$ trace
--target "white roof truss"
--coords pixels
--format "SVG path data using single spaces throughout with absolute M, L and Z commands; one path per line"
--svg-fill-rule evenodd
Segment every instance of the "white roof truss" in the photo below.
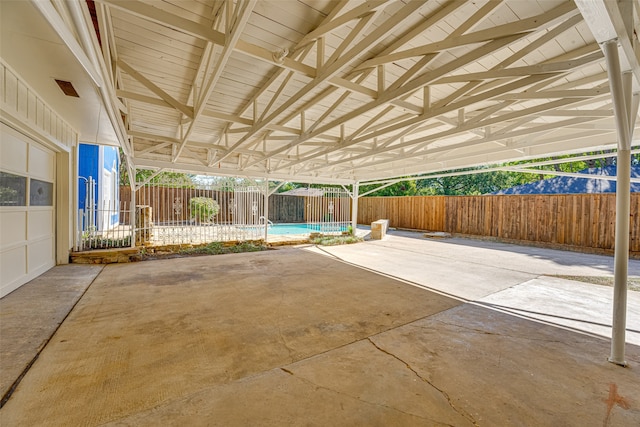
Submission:
M 96 0 L 104 63 L 112 64 L 105 79 L 125 116 L 124 121 L 133 149 L 130 157 L 136 166 L 262 177 L 284 180 L 345 183 L 383 178 L 615 147 L 616 137 L 611 99 L 603 54 L 591 27 L 582 18 L 588 11 L 580 1 L 580 11 L 573 1 L 488 0 L 472 2 L 453 0 L 410 1 L 378 0 L 362 1 L 296 0 L 152 1 Z M 606 1 L 614 28 L 625 9 Z M 634 53 L 635 40 L 620 41 L 624 54 Z M 625 62 L 639 77 L 637 59 Z

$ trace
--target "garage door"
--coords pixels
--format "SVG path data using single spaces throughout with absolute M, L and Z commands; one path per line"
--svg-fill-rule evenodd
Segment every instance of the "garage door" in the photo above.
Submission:
M 1 128 L 0 157 L 0 297 L 7 294 L 55 265 L 55 208 L 54 204 L 55 174 L 55 153 L 4 124 L 0 124 Z

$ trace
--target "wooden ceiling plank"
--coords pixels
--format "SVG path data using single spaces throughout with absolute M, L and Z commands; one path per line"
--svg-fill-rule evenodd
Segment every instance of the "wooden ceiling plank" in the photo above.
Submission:
M 278 68 L 278 69 L 260 89 L 250 99 L 239 112 L 239 115 L 241 115 L 275 82 L 286 69 L 284 68 Z M 297 43 L 293 50 L 292 56 L 295 60 L 298 56 L 300 61 L 303 61 L 311 50 L 312 45 L 302 46 L 301 43 Z M 349 4 L 349 0 L 341 0 L 324 19 L 320 25 L 331 20 L 338 14 Z M 262 120 L 263 116 L 259 119 Z M 289 70 L 292 72 L 295 70 Z M 271 102 L 274 102 L 273 98 Z
M 423 19 L 419 23 L 396 40 L 387 48 L 379 55 L 388 55 L 413 40 L 435 24 L 447 16 L 466 3 L 465 1 L 457 0 L 451 0 L 444 4 L 428 16 Z
M 334 102 L 308 129 L 307 132 L 312 132 L 331 114 L 344 102 L 348 99 L 352 92 L 348 90 L 341 95 L 339 99 Z M 358 85 L 367 78 L 370 74 L 370 72 L 365 72 L 359 77 L 355 83 L 351 81 L 354 85 Z M 374 95 L 377 96 L 377 93 Z
M 327 69 L 339 59 L 344 58 L 343 54 L 348 47 L 359 37 L 366 31 L 373 22 L 373 18 L 377 16 L 376 11 L 367 14 L 360 18 L 356 25 L 342 41 L 329 58 L 325 62 L 322 67 L 322 70 Z M 351 51 L 353 53 L 360 53 Z
M 479 80 L 496 79 L 506 77 L 516 77 L 554 72 L 565 72 L 573 70 L 578 67 L 591 64 L 603 59 L 603 52 L 593 52 L 593 53 L 578 59 L 519 67 L 508 68 L 497 70 L 491 70 L 484 72 L 470 73 L 443 77 L 433 82 L 433 85 L 466 82 L 473 80 Z
M 425 55 L 421 58 L 408 70 L 404 73 L 386 89 L 389 91 L 392 91 L 400 87 L 417 74 L 425 68 L 437 55 L 436 53 Z
M 613 117 L 613 112 L 612 108 L 607 110 L 558 110 L 541 112 L 536 116 L 565 117 L 569 116 L 574 117 Z
M 225 45 L 225 35 L 222 33 L 195 22 L 178 16 L 142 2 L 125 0 L 95 0 L 97 1 L 119 9 L 173 29 L 210 42 L 221 45 Z
M 433 140 L 465 132 L 509 119 L 509 117 L 514 116 L 519 117 L 532 111 L 539 111 L 569 104 L 574 100 L 563 99 L 558 101 L 539 106 L 528 110 L 517 111 L 503 116 L 491 118 L 481 122 L 468 122 L 455 128 L 406 142 L 398 146 L 387 147 L 382 151 L 388 151 L 400 148 L 409 147 L 421 142 L 429 142 Z M 408 126 L 414 125 L 419 119 L 426 120 L 426 118 L 419 117 L 377 132 L 372 135 L 368 134 L 361 138 L 351 141 L 351 144 L 356 144 L 364 140 Z M 458 103 L 441 107 L 430 112 L 429 117 L 435 117 L 447 112 L 459 109 L 479 100 L 465 100 Z M 503 88 L 494 89 L 493 91 L 496 96 L 499 89 L 506 91 L 512 90 L 515 85 L 526 86 L 538 76 L 530 76 L 520 81 L 505 85 Z M 365 155 L 355 157 L 354 160 L 365 157 Z M 369 154 L 375 154 L 381 149 L 379 149 Z M 484 96 L 477 94 L 476 98 Z M 486 95 L 490 98 L 490 93 Z
M 362 18 L 363 16 L 375 11 L 390 1 L 388 0 L 370 0 L 348 11 L 341 15 L 323 23 L 303 37 L 298 44 L 298 46 L 304 46 L 321 37 L 356 19 Z
M 495 50 L 503 47 L 523 36 L 521 35 L 514 35 L 509 37 L 505 37 L 488 43 L 483 46 L 460 57 L 434 70 L 428 71 L 405 85 L 393 91 L 388 91 L 381 95 L 378 99 L 353 110 L 348 114 L 331 122 L 321 127 L 310 133 L 303 135 L 297 140 L 269 154 L 270 156 L 279 154 L 306 140 L 336 127 L 375 108 L 393 101 L 424 86 L 429 84 L 442 76 L 463 66 L 471 61 L 476 60 L 489 54 Z M 414 124 L 409 122 L 407 125 Z M 418 120 L 424 120 L 419 117 Z
M 116 96 L 130 100 L 136 101 L 143 102 L 148 104 L 161 106 L 173 109 L 174 107 L 169 103 L 161 98 L 157 98 L 134 92 L 130 91 L 120 90 L 122 89 L 116 89 Z
M 137 1 L 121 0 L 95 0 L 156 23 L 218 45 L 225 45 L 226 38 L 225 34 L 221 32 L 208 27 L 163 11 L 155 7 Z M 272 52 L 268 50 L 242 40 L 238 40 L 236 44 L 236 49 L 245 54 L 262 60 L 274 65 L 297 71 L 310 77 L 315 77 L 315 68 L 311 67 L 288 58 L 284 58 L 281 64 L 273 59 Z
M 264 119 L 264 118 L 268 113 L 271 109 L 274 104 L 282 94 L 290 80 L 293 77 L 294 73 L 293 71 L 289 71 L 288 75 L 284 78 L 282 83 L 280 84 L 278 88 L 261 114 L 254 122 L 258 122 Z M 254 97 L 254 103 L 258 100 Z
M 555 57 L 543 62 L 543 64 L 571 60 L 582 57 L 587 54 L 599 51 L 599 46 L 595 45 L 589 45 L 589 49 L 580 48 L 559 56 Z M 476 88 L 470 91 L 468 95 L 475 95 L 482 92 L 502 84 L 501 80 L 492 80 L 483 83 Z M 558 80 L 565 77 L 565 74 L 560 74 L 554 79 L 542 80 L 544 81 L 532 86 L 529 90 L 529 92 L 536 92 Z M 492 68 L 492 70 L 498 70 L 502 68 L 503 64 L 509 64 L 511 56 Z M 608 79 L 607 73 L 602 73 L 602 79 L 604 80 Z
M 456 37 L 450 38 L 400 52 L 379 56 L 363 63 L 358 69 L 373 67 L 378 65 L 418 56 L 450 49 L 471 44 L 485 43 L 488 41 L 523 33 L 529 34 L 534 30 L 545 28 L 552 22 L 579 14 L 574 3 L 567 2 L 543 14 L 522 20 L 501 25 L 495 27 Z
M 335 76 L 338 72 L 354 60 L 360 57 L 370 45 L 374 44 L 390 33 L 395 27 L 403 22 L 420 8 L 424 5 L 420 2 L 410 2 L 394 15 L 392 19 L 386 21 L 359 42 L 344 55 L 331 64 L 328 64 L 316 78 L 310 82 L 301 90 L 292 96 L 275 111 L 263 120 L 255 125 L 253 130 L 249 132 L 229 149 L 221 158 L 227 157 L 237 148 L 296 103 L 312 90 L 324 82 Z
M 597 119 L 585 117 L 587 118 L 571 118 L 566 121 L 537 125 L 533 127 L 524 129 L 493 133 L 483 138 L 470 140 L 474 143 L 479 141 L 486 142 L 495 142 L 495 141 L 538 133 L 556 129 L 560 123 L 568 125 L 580 123 Z M 443 132 L 439 134 L 417 139 L 405 143 L 405 147 L 415 145 L 414 150 L 417 151 L 428 146 L 437 138 L 465 132 L 469 129 L 474 128 L 480 128 L 505 121 L 501 118 L 497 119 L 493 118 L 477 123 L 468 123 L 458 128 Z M 529 116 L 538 112 L 556 108 L 560 106 L 571 104 L 574 100 L 567 99 L 555 101 L 529 109 L 530 111 L 526 113 L 525 120 Z M 442 151 L 441 148 L 449 148 L 454 149 L 466 147 L 470 142 L 456 144 L 446 145 L 437 149 L 437 152 Z M 518 119 L 518 112 L 509 113 L 507 120 Z M 414 143 L 421 141 L 417 145 Z
M 485 4 L 479 9 L 463 23 L 456 28 L 450 35 L 450 37 L 456 37 L 461 35 L 465 33 L 469 30 L 473 28 L 483 21 L 494 9 L 503 4 L 503 0 L 496 0 L 494 1 L 490 1 Z
M 179 102 L 172 97 L 132 67 L 120 59 L 116 63 L 121 69 L 141 83 L 148 89 L 177 110 L 189 117 L 193 117 L 194 114 L 191 108 Z
M 454 150 L 458 150 L 481 144 L 492 143 L 498 141 L 525 135 L 529 135 L 537 133 L 545 133 L 554 128 L 554 124 L 544 124 L 532 129 L 522 130 L 503 135 L 492 135 L 486 138 L 474 138 L 460 143 L 429 149 L 421 154 L 421 156 L 431 156 L 438 153 L 451 154 Z M 399 160 L 399 156 L 394 158 L 366 163 L 368 167 L 375 166 L 376 170 L 380 170 L 378 166 Z M 353 159 L 345 159 L 332 162 L 324 166 L 334 166 L 338 164 L 355 160 Z M 586 121 L 589 119 L 572 119 L 565 124 L 576 124 L 580 120 Z M 495 149 L 484 150 L 484 154 L 494 153 L 501 150 Z M 314 171 L 323 167 L 310 168 L 309 171 Z M 515 149 L 518 147 L 508 146 L 505 149 Z M 419 150 L 414 150 L 417 152 L 411 153 L 416 157 Z M 439 160 L 445 160 L 448 158 L 439 158 Z M 476 153 L 470 153 L 471 156 L 478 154 Z M 425 146 L 420 147 L 425 149 Z
M 235 123 L 245 125 L 250 125 L 254 122 L 249 119 L 233 115 L 215 111 L 210 109 L 202 111 L 202 115 L 205 116 L 224 121 L 230 123 Z
M 186 146 L 184 146 L 180 152 L 186 154 L 190 157 L 196 160 L 204 166 L 209 168 L 209 163 L 206 158 L 204 160 L 202 157 L 195 153 Z M 175 162 L 175 160 L 171 162 Z
M 183 137 L 179 148 L 173 160 L 175 162 L 180 155 L 198 120 L 200 118 L 208 100 L 226 65 L 238 41 L 239 41 L 245 26 L 250 17 L 257 0 L 249 0 L 242 2 L 238 2 L 236 8 L 237 16 L 236 13 L 231 27 L 227 21 L 228 31 L 226 37 L 226 43 L 213 71 L 209 76 L 206 83 L 201 91 L 201 95 L 194 104 L 194 110 L 193 119 Z M 225 6 L 230 10 L 230 2 Z
M 503 100 L 516 99 L 537 99 L 573 97 L 577 97 L 590 98 L 610 92 L 609 88 L 589 89 L 558 90 L 552 90 L 536 92 L 527 92 L 507 94 L 496 97 L 495 99 Z
M 168 142 L 164 142 L 164 143 L 157 144 L 150 147 L 146 149 L 140 151 L 135 154 L 138 156 L 143 156 L 146 154 L 154 152 L 162 149 L 167 147 L 171 145 L 172 144 Z
M 524 48 L 520 50 L 501 62 L 500 67 L 502 68 L 507 67 L 512 64 L 559 36 L 559 35 L 572 28 L 584 19 L 582 17 L 579 13 L 577 13 L 558 25 L 554 28 L 546 32 L 537 39 L 532 42 L 525 45 Z
M 399 39 L 393 43 L 381 53 L 384 54 L 391 52 L 409 41 L 425 30 L 427 24 L 431 25 L 431 22 L 422 22 L 408 31 Z M 350 95 L 350 92 L 347 92 L 327 110 L 316 123 L 310 127 L 310 132 L 325 120 L 328 115 Z M 330 88 L 307 103 L 305 106 L 312 106 L 331 94 L 336 88 Z M 405 105 L 398 103 L 402 107 L 420 113 L 420 108 L 412 105 Z M 345 79 L 334 78 L 328 81 L 336 86 L 340 86 Z M 367 70 L 357 82 L 363 81 L 370 74 L 372 70 Z M 295 116 L 297 112 L 294 112 L 282 121 L 287 122 Z M 367 90 L 360 90 L 352 84 L 351 88 L 359 92 L 364 94 Z M 348 78 L 353 78 L 358 72 L 351 72 Z

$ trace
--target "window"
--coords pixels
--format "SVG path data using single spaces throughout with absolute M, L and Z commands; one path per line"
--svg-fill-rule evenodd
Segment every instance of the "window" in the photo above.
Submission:
M 0 172 L 0 206 L 26 206 L 26 186 L 27 178 L 23 176 L 19 176 L 4 172 Z
M 34 179 L 30 179 L 30 206 L 53 206 L 53 184 L 51 183 Z

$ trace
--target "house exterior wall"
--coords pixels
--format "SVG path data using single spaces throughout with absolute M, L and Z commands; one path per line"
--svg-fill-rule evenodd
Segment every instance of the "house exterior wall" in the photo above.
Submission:
M 0 241 L 0 298 L 57 264 L 67 263 L 73 242 L 77 194 L 77 182 L 76 168 L 77 132 L 33 90 L 25 80 L 0 57 L 0 170 L 3 174 L 3 188 L 6 194 L 13 194 L 11 190 L 19 189 L 14 201 L 10 195 L 0 207 L 0 222 L 2 226 L 2 237 Z

